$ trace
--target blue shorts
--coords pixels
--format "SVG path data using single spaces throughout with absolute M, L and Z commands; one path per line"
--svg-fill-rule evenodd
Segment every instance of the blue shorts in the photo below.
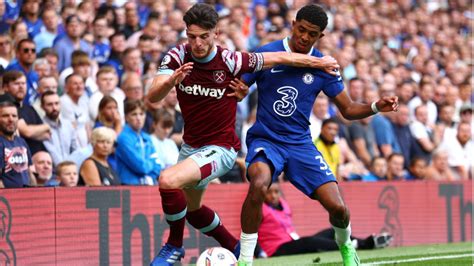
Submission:
M 284 172 L 288 179 L 292 184 L 311 199 L 315 190 L 322 185 L 329 182 L 337 182 L 335 177 L 319 151 L 312 142 L 297 145 L 293 144 L 290 145 L 286 144 L 276 143 L 260 138 L 255 138 L 247 143 L 248 149 L 246 160 L 247 166 L 255 162 L 262 161 L 273 166 L 272 182 L 275 182 L 280 174 Z

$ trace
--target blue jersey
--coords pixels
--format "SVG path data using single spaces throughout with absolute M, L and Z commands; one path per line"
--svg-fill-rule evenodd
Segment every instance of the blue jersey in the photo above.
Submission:
M 344 87 L 341 76 L 333 76 L 319 69 L 307 68 L 301 68 L 279 65 L 269 69 L 251 74 L 247 74 L 243 76 L 245 82 L 249 85 L 256 82 L 258 90 L 258 101 L 257 118 L 256 122 L 249 130 L 247 134 L 247 142 L 252 140 L 252 138 L 263 138 L 282 143 L 298 144 L 311 141 L 311 136 L 309 128 L 310 123 L 309 119 L 315 99 L 322 90 L 328 97 L 333 98 L 343 91 Z M 255 52 L 271 52 L 284 51 L 291 52 L 288 42 L 290 38 L 285 39 L 273 42 L 259 48 Z M 309 54 L 316 57 L 323 57 L 322 53 L 313 48 Z

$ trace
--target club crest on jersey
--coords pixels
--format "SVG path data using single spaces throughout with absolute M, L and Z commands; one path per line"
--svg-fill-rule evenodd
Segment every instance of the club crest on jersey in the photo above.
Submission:
M 213 73 L 213 77 L 215 82 L 220 83 L 224 82 L 226 77 L 226 74 L 224 70 L 217 70 L 219 71 L 214 71 Z
M 306 84 L 312 84 L 314 81 L 314 76 L 310 73 L 305 73 L 302 78 L 303 82 Z
M 161 67 L 162 66 L 169 64 L 171 61 L 171 57 L 170 55 L 166 55 L 163 59 L 161 63 Z

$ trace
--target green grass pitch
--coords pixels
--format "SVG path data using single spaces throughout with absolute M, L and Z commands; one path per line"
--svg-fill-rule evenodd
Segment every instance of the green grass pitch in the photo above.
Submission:
M 405 247 L 399 247 L 371 250 L 359 250 L 358 253 L 363 265 L 408 265 L 412 266 L 419 265 L 438 265 L 446 266 L 450 265 L 455 266 L 474 265 L 474 258 L 473 243 L 469 242 L 465 243 L 455 243 L 431 245 L 425 245 Z M 262 259 L 254 260 L 253 266 L 315 266 L 342 265 L 342 261 L 339 252 L 326 252 L 322 253 L 317 253 Z

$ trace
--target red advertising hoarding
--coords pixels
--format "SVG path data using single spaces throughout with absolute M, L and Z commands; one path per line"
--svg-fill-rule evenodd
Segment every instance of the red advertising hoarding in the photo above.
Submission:
M 117 187 L 113 188 L 57 188 L 0 190 L 0 264 L 7 261 L 13 265 L 146 265 L 160 248 L 168 233 L 168 227 L 164 219 L 157 187 Z M 343 183 L 341 189 L 345 200 L 351 210 L 353 234 L 361 236 L 384 231 L 390 232 L 395 238 L 394 244 L 399 246 L 416 244 L 472 241 L 472 181 L 451 183 L 417 182 Z M 247 184 L 210 185 L 203 202 L 217 211 L 225 225 L 237 237 L 240 232 L 240 208 L 247 189 Z M 299 235 L 309 235 L 329 226 L 328 215 L 318 203 L 306 197 L 289 184 L 282 184 L 282 190 L 293 211 L 294 222 Z M 185 262 L 194 262 L 201 251 L 218 243 L 186 225 L 184 243 L 187 253 Z

